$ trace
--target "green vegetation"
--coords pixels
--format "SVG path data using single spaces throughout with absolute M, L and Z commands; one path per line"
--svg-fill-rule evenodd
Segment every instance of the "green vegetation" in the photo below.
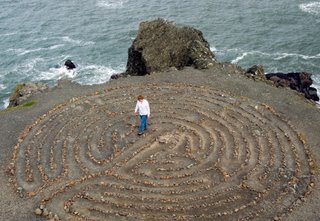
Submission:
M 0 110 L 0 114 L 5 113 L 11 112 L 12 111 L 19 110 L 23 108 L 29 108 L 33 106 L 38 103 L 36 100 L 32 100 L 30 101 L 29 101 L 18 106 L 14 107 L 10 107 L 3 110 Z
M 19 93 L 17 92 L 23 87 L 23 83 L 19 83 L 19 85 L 18 83 L 15 89 L 15 93 Z
M 30 107 L 36 104 L 37 102 L 34 100 L 27 102 L 21 105 L 24 107 Z

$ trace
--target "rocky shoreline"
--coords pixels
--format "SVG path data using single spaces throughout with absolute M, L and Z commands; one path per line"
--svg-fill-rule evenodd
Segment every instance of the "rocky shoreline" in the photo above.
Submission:
M 309 74 L 294 74 L 293 78 L 283 80 L 279 74 L 266 76 L 260 64 L 246 70 L 236 65 L 216 61 L 200 31 L 189 28 L 174 28 L 175 24 L 162 20 L 150 22 L 152 32 L 148 31 L 149 23 L 144 23 L 129 51 L 128 67 L 126 72 L 115 76 L 118 80 L 112 80 L 102 85 L 84 86 L 68 81 L 60 81 L 56 87 L 30 90 L 18 87 L 15 93 L 29 95 L 20 105 L 32 101 L 37 101 L 34 105 L 20 108 L 14 107 L 0 112 L 0 167 L 0 183 L 4 188 L 0 192 L 0 212 L 3 220 L 84 220 L 92 219 L 127 220 L 172 220 L 176 219 L 191 220 L 231 220 L 235 219 L 258 220 L 317 220 L 319 216 L 318 206 L 320 202 L 319 171 L 320 155 L 319 151 L 320 111 L 312 100 L 305 99 L 301 92 L 306 91 L 312 94 L 310 87 L 312 81 Z M 132 116 L 137 94 L 145 94 L 150 103 L 152 115 L 150 128 L 146 136 L 138 138 Z M 158 52 L 161 42 L 152 49 L 154 38 L 162 35 L 163 30 L 169 30 L 168 38 L 175 43 L 162 52 Z M 295 92 L 285 87 L 300 89 Z M 154 27 L 159 27 L 161 31 L 157 33 Z M 195 39 L 189 40 L 192 32 Z M 140 36 L 146 31 L 147 37 Z

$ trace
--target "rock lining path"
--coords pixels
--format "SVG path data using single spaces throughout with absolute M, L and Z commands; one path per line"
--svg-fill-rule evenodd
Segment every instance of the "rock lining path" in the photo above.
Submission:
M 23 199 L 36 198 L 39 213 L 48 218 L 58 217 L 62 220 L 250 220 L 276 220 L 285 219 L 295 210 L 303 205 L 316 188 L 316 163 L 305 134 L 294 124 L 269 104 L 264 102 L 226 92 L 209 86 L 175 81 L 170 83 L 165 80 L 161 82 L 140 84 L 127 83 L 123 85 L 116 83 L 102 91 L 68 100 L 50 109 L 23 130 L 14 148 L 11 167 L 14 187 Z M 143 137 L 137 136 L 137 120 L 132 115 L 137 95 L 143 93 L 151 105 L 151 124 Z

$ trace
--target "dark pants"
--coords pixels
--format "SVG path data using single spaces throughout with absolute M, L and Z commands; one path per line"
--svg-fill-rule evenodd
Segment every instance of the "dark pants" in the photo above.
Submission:
M 147 117 L 148 119 L 147 115 L 140 115 L 140 123 L 139 132 L 142 133 L 143 133 L 146 128 L 147 130 Z

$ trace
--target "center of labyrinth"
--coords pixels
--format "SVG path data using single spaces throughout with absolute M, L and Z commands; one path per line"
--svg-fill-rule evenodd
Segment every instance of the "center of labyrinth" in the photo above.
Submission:
M 314 163 L 305 140 L 300 133 L 269 106 L 244 98 L 235 97 L 209 88 L 178 84 L 167 84 L 159 86 L 151 84 L 145 86 L 143 90 L 136 86 L 114 88 L 101 93 L 73 99 L 54 108 L 25 129 L 14 149 L 12 168 L 15 178 L 15 185 L 22 197 L 38 197 L 42 215 L 58 217 L 63 220 L 198 220 L 247 220 L 261 217 L 265 220 L 283 217 L 302 203 L 311 192 L 314 185 Z M 143 92 L 151 106 L 151 116 L 149 128 L 143 136 L 137 136 L 139 120 L 132 116 L 137 96 Z

